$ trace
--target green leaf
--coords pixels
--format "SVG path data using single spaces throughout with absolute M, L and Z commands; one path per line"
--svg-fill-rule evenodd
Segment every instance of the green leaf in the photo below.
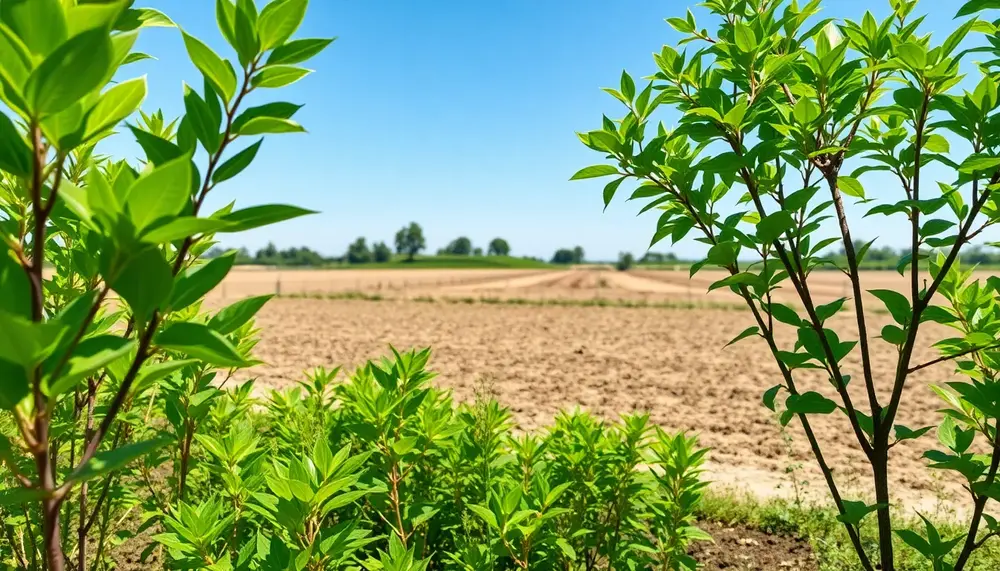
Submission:
M 767 408 L 773 412 L 776 411 L 775 402 L 778 392 L 784 388 L 784 385 L 779 384 L 772 387 L 766 391 L 763 395 L 763 403 Z
M 157 363 L 145 364 L 140 370 L 133 385 L 133 393 L 139 393 L 148 386 L 187 366 L 197 364 L 198 360 L 191 360 L 170 360 Z
M 129 191 L 126 206 L 136 228 L 140 233 L 155 222 L 165 217 L 176 216 L 187 206 L 190 200 L 192 173 L 190 159 L 185 155 L 158 166 L 148 173 L 136 180 Z
M 231 65 L 198 39 L 182 31 L 185 46 L 191 60 L 208 81 L 212 84 L 219 95 L 228 103 L 235 95 L 237 87 L 237 77 Z
M 841 176 L 838 179 L 838 187 L 844 194 L 863 199 L 865 198 L 865 192 L 863 187 L 857 179 L 851 177 Z
M 898 529 L 893 532 L 908 545 L 923 555 L 926 559 L 933 559 L 933 555 L 931 547 L 925 539 L 915 532 L 905 529 Z
M 795 222 L 790 213 L 784 210 L 779 210 L 767 216 L 756 225 L 757 231 L 757 237 L 760 242 L 764 244 L 771 243 L 780 238 L 782 234 L 791 229 L 795 226 Z
M 282 45 L 298 29 L 305 15 L 308 0 L 275 0 L 266 5 L 260 14 L 257 26 L 262 51 L 266 51 L 272 48 Z
M 623 70 L 620 82 L 621 94 L 630 102 L 635 98 L 635 83 L 629 74 Z
M 164 438 L 123 445 L 116 449 L 97 453 L 90 459 L 67 477 L 67 481 L 78 482 L 85 482 L 109 473 L 118 471 L 134 460 L 149 455 L 172 441 L 168 438 Z
M 163 165 L 165 163 L 182 156 L 185 153 L 175 144 L 162 138 L 132 126 L 129 127 L 139 144 L 145 152 L 147 161 L 157 166 Z
M 26 397 L 31 393 L 30 384 L 25 367 L 0 358 L 0 410 L 12 410 Z
M 176 277 L 168 306 L 172 311 L 179 311 L 196 302 L 213 289 L 222 281 L 231 269 L 235 261 L 235 252 L 209 260 L 204 264 L 187 269 Z
M 251 85 L 256 88 L 277 88 L 286 86 L 295 82 L 312 72 L 312 70 L 288 65 L 276 65 L 267 67 L 263 69 L 251 78 Z
M 919 70 L 924 70 L 927 66 L 927 51 L 923 46 L 914 42 L 906 42 L 897 46 L 896 52 L 901 61 L 912 69 Z
M 785 404 L 788 411 L 797 414 L 830 414 L 837 408 L 836 403 L 817 392 L 812 391 L 800 394 L 793 394 L 788 397 Z
M 880 336 L 886 341 L 894 345 L 900 346 L 904 344 L 906 340 L 906 332 L 899 327 L 891 324 L 883 327 L 881 331 Z
M 210 234 L 226 229 L 230 224 L 224 221 L 211 218 L 179 217 L 166 220 L 162 223 L 152 225 L 139 237 L 141 241 L 154 244 L 165 244 L 200 234 Z
M 844 297 L 829 303 L 816 307 L 815 311 L 818 318 L 822 323 L 840 311 L 844 304 L 848 298 Z
M 496 518 L 492 511 L 483 506 L 472 504 L 467 507 L 493 529 L 500 529 Z
M 955 223 L 951 221 L 942 219 L 932 219 L 925 222 L 919 229 L 919 236 L 924 237 L 933 236 L 939 234 L 948 230 L 955 226 Z
M 939 153 L 950 153 L 950 144 L 946 138 L 941 135 L 935 134 L 930 134 L 924 141 L 924 148 L 930 152 Z
M 917 439 L 935 427 L 929 426 L 914 430 L 911 429 L 902 425 L 895 425 L 894 427 L 896 439 L 900 441 L 904 440 Z
M 135 342 L 113 335 L 101 335 L 82 340 L 74 351 L 63 372 L 59 378 L 49 380 L 47 395 L 52 399 L 72 389 L 82 380 L 92 375 L 109 363 L 130 352 L 135 346 Z
M 582 169 L 572 176 L 570 180 L 579 180 L 620 174 L 616 167 L 609 165 L 594 165 Z
M 618 188 L 622 183 L 626 179 L 623 177 L 612 181 L 605 186 L 603 194 L 604 202 L 605 209 L 607 209 L 615 194 Z
M 249 166 L 254 159 L 264 139 L 260 139 L 255 143 L 244 149 L 229 159 L 217 168 L 212 177 L 213 184 L 217 184 L 230 179 L 236 176 Z
M 186 112 L 186 117 L 197 138 L 209 153 L 213 153 L 217 151 L 221 142 L 220 125 L 208 105 L 197 92 L 185 83 L 184 88 L 184 100 Z
M 6 114 L 0 112 L 0 169 L 18 177 L 28 177 L 32 170 L 32 151 L 23 137 Z
M 822 111 L 818 104 L 808 97 L 801 97 L 794 107 L 793 114 L 796 120 L 802 125 L 807 126 L 811 125 L 820 118 Z
M 264 295 L 241 300 L 219 311 L 209 322 L 209 327 L 224 335 L 231 333 L 251 320 L 268 301 L 274 297 L 273 295 Z
M 301 39 L 289 41 L 283 45 L 278 47 L 273 50 L 267 60 L 267 65 L 288 65 L 301 63 L 310 59 L 319 53 L 334 41 L 334 39 Z
M 990 173 L 1000 165 L 1000 157 L 994 157 L 986 155 L 972 155 L 961 164 L 959 168 L 959 172 L 970 174 L 977 172 L 982 173 Z
M 893 317 L 895 321 L 901 325 L 907 325 L 911 317 L 911 309 L 909 301 L 904 295 L 892 290 L 880 290 L 869 290 L 870 293 L 882 301 L 886 308 Z
M 758 42 L 754 30 L 741 21 L 737 21 L 733 27 L 734 42 L 739 50 L 745 53 L 751 53 L 756 51 Z
M 60 0 L 4 0 L 0 5 L 0 20 L 5 24 L 23 40 L 32 53 L 43 56 L 52 52 L 68 38 L 68 28 L 64 12 Z
M 271 117 L 258 117 L 248 121 L 238 132 L 239 135 L 247 136 L 269 134 L 294 133 L 305 132 L 305 129 L 297 123 L 288 119 L 283 119 Z
M 145 98 L 147 89 L 145 76 L 120 83 L 103 94 L 93 109 L 88 115 L 84 137 L 85 141 L 102 132 L 113 127 L 137 110 Z
M 157 10 L 148 8 L 137 8 L 124 11 L 114 26 L 117 31 L 131 31 L 148 27 L 176 27 L 176 25 L 171 19 L 161 12 Z
M 31 286 L 24 268 L 16 261 L 4 242 L 0 240 L 0 310 L 27 319 L 31 319 Z
M 721 267 L 729 267 L 737 260 L 737 245 L 730 243 L 718 243 L 709 250 L 707 257 L 708 262 Z
M 859 501 L 843 500 L 844 513 L 837 516 L 837 520 L 856 526 L 858 526 L 865 516 L 878 510 L 883 504 L 877 504 L 869 505 Z
M 963 5 L 957 14 L 956 17 L 968 16 L 983 11 L 991 9 L 1000 9 L 1000 0 L 971 0 L 964 5 Z
M 260 52 L 260 45 L 256 29 L 257 12 L 253 0 L 238 0 L 234 16 L 234 31 L 235 43 L 234 47 L 238 53 L 241 64 L 247 68 Z
M 236 211 L 220 216 L 219 219 L 233 224 L 224 230 L 225 233 L 235 233 L 288 220 L 316 212 L 289 205 L 260 205 Z
M 235 14 L 236 10 L 235 6 L 231 0 L 216 0 L 216 14 L 217 24 L 223 36 L 230 45 L 235 49 L 237 45 L 235 34 Z
M 177 322 L 170 325 L 156 336 L 155 344 L 165 349 L 185 354 L 193 358 L 202 360 L 209 364 L 224 367 L 241 367 L 247 364 L 233 345 L 222 335 L 202 324 L 190 322 Z
M 757 285 L 761 283 L 761 278 L 754 274 L 745 272 L 741 272 L 726 277 L 711 284 L 709 288 L 710 292 L 723 287 L 727 287 L 737 285 Z
M 271 117 L 281 119 L 289 119 L 303 106 L 285 102 L 274 102 L 267 104 L 249 108 L 240 114 L 233 122 L 232 129 L 234 133 L 240 133 L 245 125 L 254 118 L 261 117 Z
M 172 269 L 157 248 L 147 248 L 128 259 L 121 268 L 117 268 L 113 275 L 103 275 L 110 286 L 129 306 L 139 321 L 144 322 L 150 318 L 154 310 L 166 300 L 171 291 L 173 276 Z
M 25 88 L 25 97 L 32 113 L 37 116 L 42 117 L 62 111 L 105 83 L 112 64 L 112 47 L 107 30 L 94 28 L 71 38 L 46 57 L 30 75 Z
M 748 337 L 760 334 L 759 333 L 759 326 L 753 326 L 746 329 L 741 333 L 730 341 L 726 346 L 727 347 L 736 343 Z

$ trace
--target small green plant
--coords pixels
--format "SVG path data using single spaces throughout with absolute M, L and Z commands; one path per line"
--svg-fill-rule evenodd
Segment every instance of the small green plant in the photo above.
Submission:
M 615 163 L 582 168 L 573 179 L 614 176 L 602 192 L 606 206 L 628 180 L 639 183 L 630 196 L 660 212 L 653 244 L 668 238 L 675 243 L 694 233 L 708 248 L 707 257 L 691 266 L 692 275 L 703 268 L 719 268 L 730 274 L 709 289 L 728 289 L 743 300 L 753 315 L 751 326 L 733 340 L 761 337 L 783 380 L 764 394 L 764 405 L 779 412 L 782 423 L 799 420 L 863 569 L 895 570 L 897 539 L 924 555 L 932 569 L 965 570 L 975 552 L 1000 531 L 988 508 L 996 506 L 1000 449 L 999 280 L 977 280 L 958 261 L 973 239 L 1000 220 L 1000 121 L 998 89 L 1000 23 L 977 19 L 1000 8 L 996 2 L 970 0 L 957 13 L 966 18 L 953 33 L 942 37 L 921 33 L 925 18 L 913 16 L 918 0 L 890 0 L 891 13 L 881 21 L 868 11 L 858 20 L 818 19 L 822 0 L 707 0 L 702 3 L 717 24 L 715 32 L 699 26 L 693 13 L 667 20 L 693 48 L 682 51 L 666 45 L 654 57 L 656 69 L 643 87 L 625 72 L 617 89 L 606 89 L 628 109 L 619 121 L 604 116 L 601 129 L 579 134 L 583 143 Z M 963 533 L 944 536 L 928 521 L 924 530 L 894 529 L 889 458 L 894 445 L 936 429 L 942 448 L 924 454 L 933 468 L 945 470 L 965 486 L 971 496 L 971 517 Z M 861 269 L 874 240 L 857 246 L 844 203 L 855 198 L 869 215 L 907 218 L 909 249 L 896 268 L 910 279 L 904 292 L 863 289 Z M 857 446 L 870 466 L 870 498 L 845 499 L 810 424 L 816 415 L 844 414 Z M 946 404 L 940 425 L 912 428 L 896 423 L 912 373 L 948 361 L 967 379 L 934 388 Z M 843 272 L 850 279 L 850 296 L 821 304 L 810 287 L 811 273 L 824 267 Z M 912 362 L 921 326 L 929 321 L 949 326 L 958 332 L 933 344 L 942 357 L 923 363 Z M 871 513 L 877 520 L 878 549 L 867 549 L 858 530 Z M 877 171 L 899 183 L 867 193 L 862 179 Z M 879 352 L 896 363 L 892 375 L 878 380 L 871 364 Z M 674 130 L 652 121 L 657 108 L 671 108 L 681 115 Z M 772 300 L 777 288 L 793 290 L 802 308 L 796 309 Z M 833 318 L 851 307 L 857 327 L 837 332 Z M 872 303 L 887 311 L 892 321 L 874 332 Z M 800 377 L 804 369 L 817 369 L 828 382 L 813 385 Z M 824 253 L 832 246 L 843 247 L 844 256 L 835 260 Z M 985 54 L 993 60 L 969 62 L 969 54 Z M 783 342 L 782 329 L 788 329 L 794 342 Z M 821 221 L 835 221 L 833 236 Z M 860 360 L 860 367 L 850 366 L 849 354 Z M 864 390 L 848 391 L 851 381 Z

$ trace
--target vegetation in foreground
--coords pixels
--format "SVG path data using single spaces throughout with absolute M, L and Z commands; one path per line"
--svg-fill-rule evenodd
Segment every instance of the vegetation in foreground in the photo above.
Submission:
M 903 543 L 921 554 L 933 570 L 966 570 L 974 552 L 1000 533 L 996 510 L 1000 495 L 1000 279 L 976 280 L 959 263 L 974 237 L 1000 221 L 1000 98 L 997 80 L 1000 58 L 974 64 L 969 54 L 1000 56 L 1000 22 L 978 19 L 997 12 L 998 3 L 972 0 L 960 7 L 958 30 L 944 38 L 922 33 L 923 17 L 914 17 L 917 0 L 890 0 L 892 13 L 880 22 L 869 11 L 856 20 L 818 20 L 823 1 L 705 0 L 716 30 L 699 27 L 692 12 L 667 21 L 698 49 L 681 51 L 666 45 L 654 57 L 657 70 L 642 88 L 624 71 L 618 88 L 606 90 L 627 109 L 619 121 L 604 117 L 600 129 L 580 134 L 581 141 L 611 162 L 581 169 L 573 178 L 614 177 L 602 192 L 607 205 L 628 180 L 638 183 L 631 197 L 660 212 L 653 244 L 669 237 L 675 243 L 690 235 L 710 247 L 706 258 L 691 265 L 692 274 L 705 267 L 721 268 L 731 274 L 709 288 L 730 290 L 750 308 L 754 321 L 734 342 L 754 335 L 763 339 L 781 374 L 781 382 L 764 393 L 764 405 L 780 412 L 782 425 L 797 419 L 809 442 L 860 566 L 869 571 L 899 569 Z M 901 526 L 893 511 L 889 457 L 897 442 L 920 438 L 934 429 L 940 444 L 924 453 L 929 465 L 960 481 L 969 491 L 971 518 L 961 530 L 940 530 L 929 522 L 919 533 Z M 874 241 L 856 248 L 844 201 L 861 200 L 869 217 L 895 216 L 908 221 L 911 243 L 899 269 L 910 278 L 908 291 L 871 290 L 895 322 L 870 335 L 861 270 Z M 859 498 L 845 498 L 810 424 L 817 415 L 844 414 L 870 470 L 870 485 Z M 912 372 L 937 365 L 954 367 L 965 379 L 934 387 L 942 400 L 943 412 L 938 426 L 910 427 L 895 423 Z M 822 267 L 833 267 L 851 279 L 852 297 L 817 306 L 810 289 L 810 273 Z M 942 357 L 922 364 L 911 361 L 920 326 L 930 320 L 953 328 L 954 336 L 936 341 Z M 830 329 L 826 320 L 853 305 L 858 333 Z M 877 383 L 871 363 L 878 352 L 897 362 L 892 378 Z M 899 182 L 868 195 L 861 178 L 875 170 Z M 780 286 L 797 293 L 803 311 L 773 301 L 770 293 Z M 673 131 L 651 118 L 658 107 L 670 107 L 682 117 Z M 813 385 L 798 374 L 803 369 L 818 369 L 829 381 Z M 866 543 L 862 534 L 870 518 L 876 520 L 877 544 Z M 779 345 L 776 331 L 791 328 L 797 342 Z M 852 380 L 866 389 L 857 404 L 847 388 Z M 931 165 L 947 175 L 936 185 L 927 182 Z M 840 263 L 824 254 L 835 244 L 845 249 Z M 825 235 L 824 219 L 837 221 L 835 235 Z M 853 353 L 862 365 L 855 370 L 845 359 Z M 930 275 L 924 280 L 921 263 L 929 265 Z
M 685 435 L 669 435 L 649 425 L 647 415 L 626 416 L 613 426 L 581 413 L 564 413 L 545 434 L 514 436 L 509 412 L 488 398 L 456 408 L 448 394 L 429 387 L 428 351 L 406 353 L 362 368 L 344 382 L 335 382 L 337 371 L 317 371 L 300 387 L 257 403 L 250 383 L 226 390 L 234 374 L 257 363 L 252 354 L 258 340 L 254 317 L 271 296 L 244 299 L 220 309 L 202 307 L 203 297 L 223 280 L 236 262 L 236 252 L 206 257 L 218 234 L 236 233 L 309 213 L 285 204 L 203 212 L 204 201 L 252 163 L 266 135 L 304 131 L 291 118 L 300 106 L 278 101 L 247 108 L 246 96 L 286 86 L 310 73 L 298 65 L 325 49 L 332 39 L 291 39 L 305 16 L 307 0 L 274 0 L 259 10 L 252 0 L 216 0 L 216 18 L 238 66 L 182 30 L 187 53 L 204 79 L 199 89 L 184 85 L 185 116 L 176 120 L 142 112 L 136 126 L 123 123 L 139 109 L 147 90 L 144 78 L 111 82 L 123 67 L 146 56 L 131 49 L 142 27 L 174 25 L 165 15 L 124 1 L 7 1 L 0 10 L 0 143 L 0 463 L 0 566 L 45 571 L 112 569 L 129 559 L 170 569 L 251 570 L 592 569 L 600 565 L 616 568 L 692 569 L 686 546 L 704 535 L 692 523 L 701 492 L 700 465 L 705 454 Z M 146 156 L 135 162 L 94 152 L 97 143 L 115 131 L 133 135 Z

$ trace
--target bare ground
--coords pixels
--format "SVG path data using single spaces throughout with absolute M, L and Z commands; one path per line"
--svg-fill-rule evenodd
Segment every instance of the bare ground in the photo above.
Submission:
M 352 366 L 387 352 L 390 343 L 398 348 L 433 347 L 432 367 L 440 373 L 436 383 L 454 389 L 457 399 L 470 399 L 474 385 L 484 377 L 492 380 L 524 430 L 545 426 L 559 409 L 580 406 L 611 419 L 628 412 L 649 411 L 653 421 L 669 429 L 698 433 L 702 445 L 711 447 L 710 478 L 723 485 L 744 488 L 762 497 L 802 494 L 819 498 L 826 495 L 799 426 L 793 422 L 783 434 L 771 412 L 761 405 L 761 394 L 781 379 L 761 340 L 750 339 L 723 350 L 724 344 L 750 324 L 749 312 L 707 309 L 689 310 L 465 304 L 277 299 L 266 307 L 258 319 L 264 333 L 257 355 L 268 364 L 250 371 L 264 387 L 286 387 L 301 379 L 304 368 L 342 364 Z M 947 501 L 961 493 L 954 483 L 935 480 L 919 455 L 934 443 L 932 433 L 920 441 L 904 443 L 893 449 L 894 496 L 925 512 L 947 511 Z M 840 467 L 837 478 L 849 490 L 866 482 L 868 477 L 845 416 L 837 413 L 814 421 L 829 464 Z M 898 422 L 914 428 L 936 423 L 939 401 L 927 385 L 950 379 L 950 367 L 941 364 L 915 374 L 905 393 Z M 875 374 L 881 392 L 887 393 L 896 357 L 894 348 L 875 338 Z M 557 276 L 562 291 L 602 278 L 575 272 Z M 815 375 L 802 375 L 799 390 L 817 390 L 833 397 L 829 382 Z M 854 316 L 844 313 L 829 323 L 844 336 L 857 333 Z M 922 339 L 913 362 L 932 360 L 936 355 Z M 860 379 L 857 351 L 847 358 L 847 369 Z M 855 403 L 865 403 L 861 382 L 851 384 Z M 541 276 L 516 276 L 509 281 L 537 284 Z M 789 348 L 794 341 L 794 332 L 780 334 L 779 343 Z M 890 317 L 876 314 L 873 331 L 878 331 Z

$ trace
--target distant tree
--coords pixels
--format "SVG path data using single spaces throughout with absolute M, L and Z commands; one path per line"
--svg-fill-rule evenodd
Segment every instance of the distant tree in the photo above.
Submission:
M 619 258 L 615 268 L 619 271 L 626 271 L 632 268 L 635 262 L 634 257 L 630 252 L 623 252 L 619 254 Z
M 267 246 L 263 249 L 257 251 L 255 255 L 255 259 L 262 262 L 273 261 L 278 257 L 278 251 L 276 247 L 273 242 L 269 242 Z
M 252 263 L 253 259 L 250 253 L 246 247 L 242 247 L 238 250 L 235 262 L 237 264 L 247 264 Z
M 674 253 L 664 253 L 648 252 L 640 259 L 639 263 L 644 264 L 656 264 L 676 262 L 678 259 Z
M 426 244 L 422 229 L 416 222 L 412 222 L 410 225 L 403 228 L 398 231 L 395 237 L 395 244 L 397 253 L 407 255 L 409 262 L 413 260 L 415 255 L 420 251 L 426 248 Z
M 482 257 L 484 253 L 482 248 L 481 247 L 477 247 L 473 249 L 473 256 L 480 257 Z
M 377 242 L 372 247 L 372 256 L 374 261 L 378 263 L 385 263 L 390 261 L 392 256 L 392 250 L 383 242 Z
M 470 239 L 463 236 L 454 240 L 445 247 L 444 252 L 451 255 L 469 255 L 472 253 L 473 247 Z
M 346 256 L 347 262 L 350 264 L 357 264 L 370 263 L 372 260 L 372 253 L 368 246 L 364 237 L 359 237 L 356 241 L 349 245 Z
M 566 265 L 574 263 L 575 260 L 574 251 L 569 249 L 560 249 L 555 252 L 552 259 L 550 263 L 557 264 L 564 264 Z
M 510 252 L 510 247 L 507 241 L 502 238 L 495 238 L 489 244 L 487 253 L 488 255 L 505 256 L 509 256 Z
M 583 263 L 585 259 L 585 256 L 583 248 L 577 245 L 573 250 L 573 263 L 578 264 Z

